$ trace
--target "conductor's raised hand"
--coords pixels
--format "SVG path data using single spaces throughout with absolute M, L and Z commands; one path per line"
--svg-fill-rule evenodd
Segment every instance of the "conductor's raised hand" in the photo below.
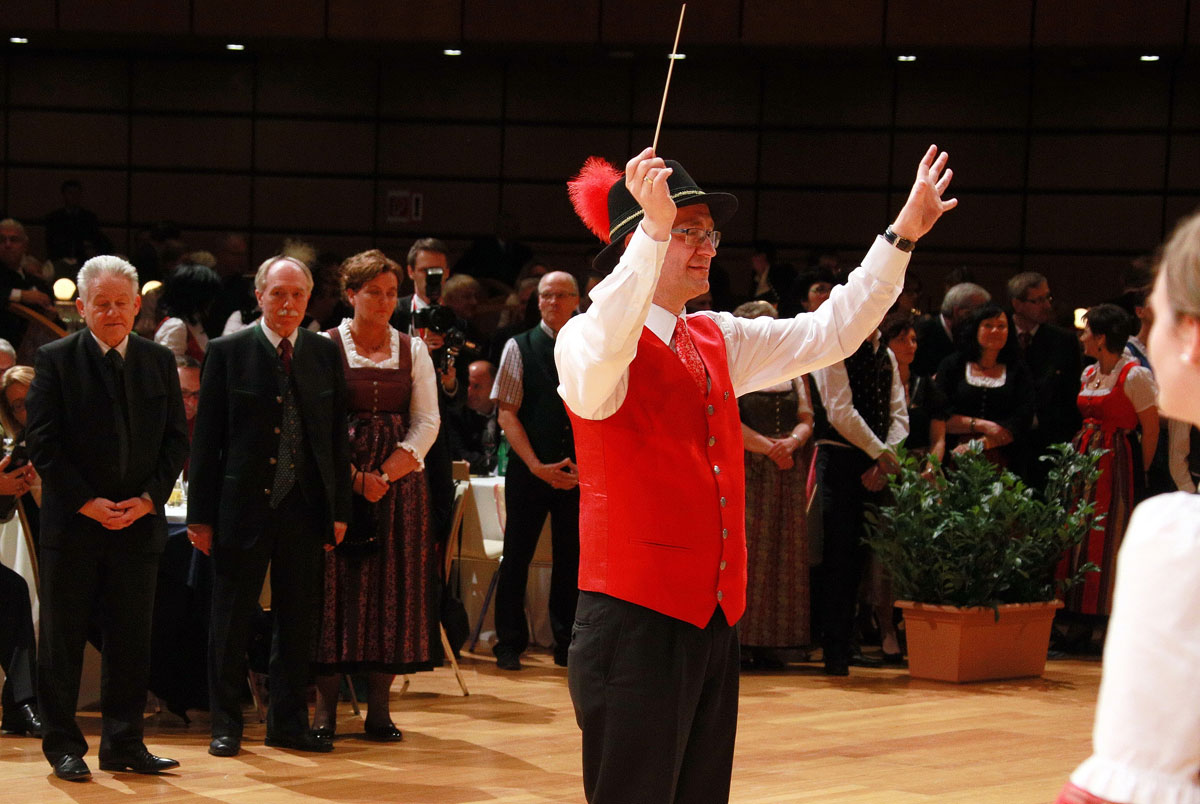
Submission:
M 670 229 L 675 224 L 676 206 L 670 195 L 667 179 L 672 172 L 662 159 L 655 156 L 652 148 L 647 148 L 626 163 L 626 188 L 644 211 L 642 226 L 648 236 L 660 242 L 670 239 Z
M 916 241 L 930 230 L 943 213 L 957 206 L 957 198 L 943 199 L 954 172 L 946 166 L 949 153 L 939 152 L 936 145 L 931 145 L 918 166 L 917 175 L 907 200 L 891 227 L 896 234 L 905 239 Z

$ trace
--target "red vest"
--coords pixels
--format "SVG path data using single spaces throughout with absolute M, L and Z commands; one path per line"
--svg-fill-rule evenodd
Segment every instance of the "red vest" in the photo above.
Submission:
M 581 481 L 579 589 L 607 594 L 704 628 L 720 604 L 730 625 L 738 622 L 745 608 L 746 569 L 744 456 L 738 407 L 731 384 L 723 335 L 717 323 L 706 315 L 688 317 L 689 330 L 712 383 L 705 399 L 677 355 L 648 329 L 644 329 L 629 374 L 626 398 L 617 412 L 602 420 L 585 420 L 571 413 Z

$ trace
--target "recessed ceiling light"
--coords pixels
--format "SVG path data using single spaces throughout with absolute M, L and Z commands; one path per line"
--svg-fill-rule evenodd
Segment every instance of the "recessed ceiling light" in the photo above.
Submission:
M 1160 56 L 1151 54 L 1150 54 L 1140 56 L 1140 61 L 1145 62 L 1156 62 L 1160 60 Z
M 897 61 L 902 62 L 912 62 L 916 61 L 917 56 L 913 55 L 900 55 L 897 57 Z
M 462 55 L 462 51 L 459 49 L 448 48 L 443 51 L 444 55 L 449 56 L 458 56 Z
M 226 45 L 227 50 L 232 51 L 245 51 L 245 45 L 236 43 L 230 43 Z
M 15 44 L 28 44 L 29 41 L 26 37 L 14 36 L 9 39 L 10 43 Z
M 687 58 L 686 54 L 682 53 L 673 53 L 669 54 L 668 58 L 674 60 L 682 60 Z

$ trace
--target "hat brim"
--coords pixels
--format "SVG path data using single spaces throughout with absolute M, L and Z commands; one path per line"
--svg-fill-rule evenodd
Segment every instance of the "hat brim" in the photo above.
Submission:
M 690 197 L 677 203 L 677 207 L 683 207 L 703 204 L 707 205 L 714 221 L 714 226 L 719 228 L 731 219 L 738 209 L 738 198 L 730 193 L 712 192 Z M 602 274 L 608 274 L 617 264 L 624 249 L 625 237 L 639 225 L 642 219 L 640 214 L 621 230 L 614 234 L 610 242 L 594 259 L 592 263 L 593 270 Z

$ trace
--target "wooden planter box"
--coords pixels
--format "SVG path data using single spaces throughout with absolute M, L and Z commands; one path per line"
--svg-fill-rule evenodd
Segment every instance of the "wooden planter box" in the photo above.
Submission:
M 896 603 L 904 612 L 910 674 L 914 678 L 959 682 L 1041 676 L 1044 670 L 1054 612 L 1063 605 L 1060 601 L 1025 604 L 1008 604 L 999 606 L 1000 617 L 997 622 L 993 609 L 984 607 L 964 608 L 900 601 Z

